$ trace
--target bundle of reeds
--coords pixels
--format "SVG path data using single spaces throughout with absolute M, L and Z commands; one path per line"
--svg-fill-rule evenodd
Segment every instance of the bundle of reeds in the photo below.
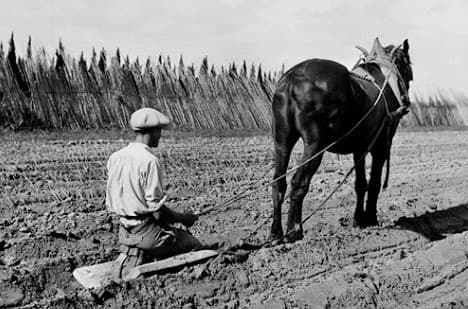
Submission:
M 445 91 L 439 91 L 435 94 L 422 96 L 424 95 L 416 93 L 413 95 L 410 113 L 402 119 L 401 125 L 404 127 L 454 127 L 459 128 L 468 126 L 468 100 L 464 94 L 455 94 L 455 92 Z
M 234 62 L 226 68 L 222 67 L 218 73 L 204 58 L 198 70 L 192 65 L 186 66 L 181 55 L 178 65 L 174 65 L 170 58 L 161 56 L 156 60 L 147 59 L 143 66 L 138 58 L 131 62 L 128 56 L 122 59 L 119 50 L 108 60 L 108 54 L 104 49 L 97 53 L 94 49 L 88 64 L 83 55 L 77 59 L 67 54 L 61 42 L 53 58 L 42 47 L 34 56 L 31 51 L 31 40 L 29 40 L 26 58 L 17 57 L 12 35 L 8 52 L 4 53 L 0 44 L 0 127 L 23 128 L 29 127 L 79 129 L 90 128 L 126 127 L 131 113 L 142 106 L 154 107 L 166 113 L 173 121 L 176 128 L 185 129 L 232 129 L 236 128 L 267 129 L 271 127 L 271 100 L 277 79 L 283 74 L 284 67 L 278 72 L 263 72 L 261 66 L 252 65 L 248 68 L 245 60 L 239 68 Z M 413 96 L 413 107 L 409 115 L 402 120 L 402 126 L 410 127 L 425 126 L 468 126 L 468 98 L 464 95 L 438 92 L 435 96 L 424 97 L 418 94 Z

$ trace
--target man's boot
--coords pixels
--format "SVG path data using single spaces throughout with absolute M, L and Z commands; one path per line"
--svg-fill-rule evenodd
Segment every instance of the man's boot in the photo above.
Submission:
M 116 272 L 117 270 L 116 277 L 118 280 L 122 280 L 126 275 L 132 268 L 142 264 L 145 262 L 145 255 L 143 250 L 138 248 L 133 247 L 129 247 L 125 245 L 121 245 L 119 249 L 120 254 L 116 261 L 117 266 Z

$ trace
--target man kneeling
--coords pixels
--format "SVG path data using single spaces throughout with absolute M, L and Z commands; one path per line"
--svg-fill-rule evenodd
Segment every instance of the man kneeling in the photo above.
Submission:
M 170 124 L 169 118 L 152 108 L 142 108 L 131 115 L 130 124 L 136 135 L 135 140 L 126 147 L 112 154 L 107 162 L 108 178 L 106 193 L 106 205 L 109 211 L 118 215 L 120 219 L 119 241 L 121 245 L 121 254 L 119 270 L 119 277 L 125 269 L 136 266 L 154 258 L 160 259 L 202 248 L 202 243 L 188 232 L 171 226 L 172 223 L 180 223 L 188 227 L 192 226 L 198 218 L 194 213 L 180 213 L 171 209 L 165 205 L 166 197 L 163 190 L 162 170 L 158 159 L 150 151 L 150 147 L 157 147 L 161 136 L 161 130 Z

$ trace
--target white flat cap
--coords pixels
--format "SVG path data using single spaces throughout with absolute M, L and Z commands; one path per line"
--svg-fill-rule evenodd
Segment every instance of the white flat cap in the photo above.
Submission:
M 170 122 L 169 118 L 165 115 L 155 109 L 151 108 L 142 108 L 132 113 L 130 120 L 130 125 L 132 130 L 136 131 L 144 129 L 157 127 L 164 128 L 169 126 Z

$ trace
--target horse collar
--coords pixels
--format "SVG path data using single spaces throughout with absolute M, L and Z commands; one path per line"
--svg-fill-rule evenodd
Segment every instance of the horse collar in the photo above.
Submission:
M 357 67 L 350 71 L 350 73 L 351 75 L 361 79 L 363 79 L 374 83 L 375 81 L 374 77 L 366 70 L 361 67 Z
M 403 98 L 408 96 L 408 92 L 403 82 L 402 77 L 393 61 L 389 59 L 382 57 L 378 59 L 374 59 L 364 60 L 364 63 L 373 63 L 377 65 L 381 70 L 384 76 L 388 79 L 388 83 L 398 101 L 400 107 L 405 107 L 409 104 L 403 102 Z M 366 70 L 361 67 L 356 66 L 351 72 L 351 74 L 356 76 L 370 81 L 376 84 L 374 78 Z M 404 92 L 402 95 L 399 85 L 401 86 Z

